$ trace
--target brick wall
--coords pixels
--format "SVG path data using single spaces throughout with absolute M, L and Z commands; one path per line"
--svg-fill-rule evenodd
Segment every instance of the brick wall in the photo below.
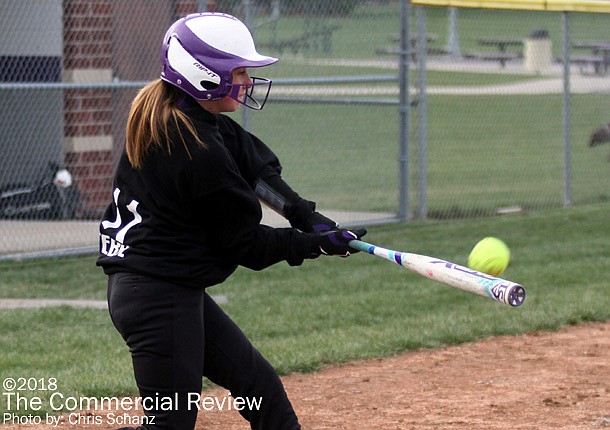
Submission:
M 110 0 L 65 0 L 64 5 L 64 67 L 71 69 L 107 69 L 112 67 L 112 6 Z
M 76 89 L 66 91 L 64 95 L 64 145 L 66 152 L 66 165 L 71 171 L 84 203 L 84 216 L 98 216 L 108 198 L 108 193 L 111 188 L 112 152 L 113 147 L 112 130 L 112 97 L 110 89 Z M 65 0 L 64 5 L 64 50 L 63 81 L 76 83 L 109 82 L 112 78 L 112 6 L 110 0 Z
M 181 0 L 175 3 L 162 0 L 64 0 L 64 51 L 62 81 L 81 84 L 112 82 L 114 77 L 126 80 L 143 80 L 149 77 L 127 76 L 119 69 L 131 61 L 131 68 L 136 70 L 140 63 L 134 58 L 116 58 L 117 51 L 124 55 L 125 50 L 120 48 L 132 42 L 128 29 L 138 26 L 138 34 L 155 34 L 160 31 L 159 26 L 168 26 L 167 17 L 171 20 L 197 11 L 198 0 Z M 124 143 L 124 124 L 126 117 L 131 96 L 118 95 L 111 89 L 75 89 L 66 91 L 64 97 L 64 147 L 66 155 L 66 165 L 71 171 L 84 203 L 84 216 L 98 218 L 111 199 L 113 166 Z M 166 16 L 155 21 L 143 18 L 137 13 L 138 7 L 148 11 L 173 6 L 175 10 L 166 11 Z M 127 26 L 116 25 L 118 20 L 133 20 Z M 160 47 L 155 37 L 154 41 L 154 55 Z M 132 8 L 131 14 L 124 14 Z M 155 62 L 158 57 L 152 57 Z

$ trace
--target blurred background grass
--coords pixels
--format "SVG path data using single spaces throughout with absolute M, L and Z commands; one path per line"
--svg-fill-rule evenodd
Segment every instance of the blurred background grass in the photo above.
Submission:
M 429 95 L 428 138 L 428 208 L 431 216 L 451 212 L 463 214 L 493 212 L 500 206 L 561 206 L 563 181 L 563 129 L 561 123 L 562 95 L 499 95 L 479 96 Z M 392 211 L 397 205 L 397 172 L 398 140 L 396 124 L 398 116 L 395 106 L 336 106 L 320 109 L 307 104 L 270 104 L 252 120 L 255 132 L 277 153 L 284 166 L 284 177 L 302 194 L 318 202 L 319 207 L 348 210 Z M 588 148 L 586 142 L 594 124 L 603 124 L 609 98 L 604 94 L 572 95 L 573 110 L 588 118 L 587 122 L 574 122 L 572 126 L 573 197 L 575 204 L 609 199 L 606 152 L 599 148 Z M 411 143 L 412 160 L 417 160 L 418 146 L 415 133 Z M 413 167 L 411 181 L 417 185 L 418 170 Z M 340 179 L 345 172 L 350 172 L 349 178 Z
M 299 37 L 308 26 L 319 25 L 321 20 L 324 25 L 339 27 L 333 32 L 332 45 L 332 53 L 328 53 L 329 57 L 340 51 L 342 58 L 368 58 L 374 55 L 375 50 L 381 46 L 390 46 L 392 40 L 399 34 L 398 6 L 396 2 L 390 2 L 386 5 L 362 2 L 353 12 L 346 16 L 325 17 L 305 15 L 284 15 L 277 22 L 266 24 L 254 29 L 253 33 L 258 44 L 263 52 L 280 53 L 272 49 L 274 34 L 281 35 L 281 40 Z M 514 38 L 525 38 L 535 29 L 546 29 L 552 41 L 554 56 L 562 56 L 562 14 L 558 12 L 548 12 L 525 10 L 490 10 L 465 8 L 458 10 L 458 28 L 460 47 L 462 51 L 481 50 L 477 39 L 491 36 Z M 589 40 L 606 40 L 608 36 L 606 29 L 608 18 L 605 14 L 585 13 L 581 12 L 570 14 L 570 30 L 572 39 Z M 443 7 L 426 7 L 426 31 L 439 37 L 432 45 L 443 46 L 448 39 L 448 9 Z M 411 33 L 416 35 L 417 29 L 416 8 L 412 6 Z M 355 34 L 366 34 L 366 38 L 359 38 L 354 42 Z M 288 49 L 281 54 L 290 55 L 291 51 Z

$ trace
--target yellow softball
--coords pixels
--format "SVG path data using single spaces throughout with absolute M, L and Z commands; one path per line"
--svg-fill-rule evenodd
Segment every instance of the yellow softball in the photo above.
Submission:
M 493 237 L 486 237 L 476 244 L 472 250 L 468 258 L 468 266 L 475 270 L 489 274 L 496 277 L 502 274 L 508 266 L 510 259 L 510 251 L 506 244 L 500 239 Z

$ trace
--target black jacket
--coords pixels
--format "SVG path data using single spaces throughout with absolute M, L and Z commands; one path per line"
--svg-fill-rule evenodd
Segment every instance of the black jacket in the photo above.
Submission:
M 261 141 L 225 115 L 214 116 L 191 100 L 181 108 L 190 118 L 205 146 L 201 146 L 183 129 L 184 144 L 175 129 L 171 134 L 171 154 L 161 148 L 154 148 L 147 154 L 142 168 L 136 171 L 132 168 L 124 151 L 115 174 L 113 201 L 106 210 L 100 228 L 100 256 L 97 263 L 108 274 L 125 271 L 166 279 L 181 284 L 197 287 L 207 287 L 224 281 L 239 265 L 258 270 L 284 260 L 291 265 L 298 265 L 311 256 L 315 243 L 315 236 L 292 228 L 273 228 L 260 224 L 262 216 L 261 206 L 254 190 L 255 182 L 262 171 L 280 171 L 280 164 L 274 153 Z

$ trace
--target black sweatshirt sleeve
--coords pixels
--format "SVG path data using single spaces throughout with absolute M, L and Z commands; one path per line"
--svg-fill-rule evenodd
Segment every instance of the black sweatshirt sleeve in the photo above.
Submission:
M 198 154 L 203 158 L 197 164 L 200 168 L 195 171 L 194 187 L 202 189 L 196 198 L 198 206 L 194 212 L 205 216 L 206 230 L 213 248 L 222 260 L 258 270 L 284 260 L 293 265 L 300 265 L 311 253 L 317 236 L 305 234 L 293 229 L 273 229 L 260 224 L 262 213 L 260 204 L 253 185 L 261 170 L 269 168 L 275 172 L 274 165 L 279 166 L 279 162 L 273 153 L 260 141 L 252 136 L 235 123 L 232 127 L 219 127 L 223 137 L 222 145 L 210 145 L 207 151 Z M 214 183 L 215 187 L 200 185 Z
M 285 182 L 281 175 L 282 169 L 279 159 L 267 145 L 254 135 L 248 132 L 227 116 L 219 115 L 219 129 L 223 138 L 223 142 L 231 154 L 237 165 L 241 174 L 264 202 L 287 219 L 293 227 L 303 231 L 308 231 L 309 227 L 307 221 L 309 217 L 315 210 L 315 202 L 304 199 Z
M 314 234 L 302 233 L 295 229 L 289 228 L 273 228 L 260 224 L 260 205 L 252 192 L 242 187 L 234 186 L 219 190 L 206 196 L 202 203 L 206 207 L 206 201 L 213 201 L 217 206 L 216 210 L 206 212 L 205 222 L 210 226 L 210 240 L 215 251 L 221 258 L 254 270 L 260 270 L 284 260 L 293 266 L 302 264 L 304 260 L 313 256 L 318 236 Z
M 218 119 L 219 123 L 219 130 L 222 135 L 223 143 L 228 150 L 235 161 L 238 168 L 242 176 L 252 188 L 263 170 L 269 167 L 281 174 L 282 168 L 277 157 L 267 145 L 254 135 L 248 132 L 233 120 L 223 115 L 219 115 Z

